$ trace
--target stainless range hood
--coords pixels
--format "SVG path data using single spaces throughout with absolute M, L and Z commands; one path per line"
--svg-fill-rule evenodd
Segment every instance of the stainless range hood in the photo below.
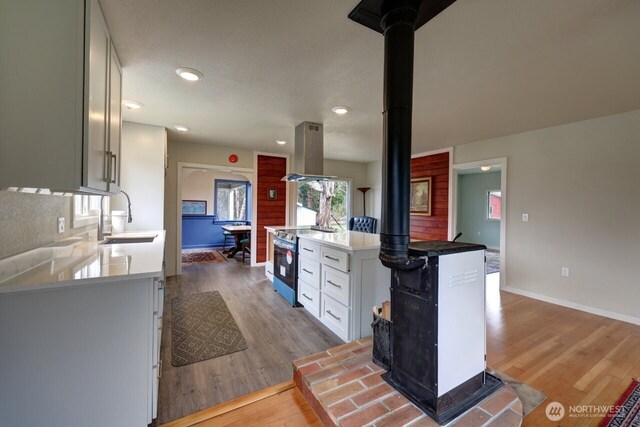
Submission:
M 323 125 L 305 121 L 296 126 L 295 131 L 295 145 L 294 149 L 295 169 L 297 172 L 289 174 L 282 178 L 283 181 L 308 182 L 311 181 L 324 181 L 337 180 L 339 177 L 323 175 L 324 171 L 323 166 L 324 161 L 323 156 Z

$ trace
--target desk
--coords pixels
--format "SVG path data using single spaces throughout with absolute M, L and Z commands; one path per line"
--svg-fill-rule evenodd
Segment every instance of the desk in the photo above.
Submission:
M 226 253 L 228 258 L 233 258 L 238 252 L 242 250 L 241 240 L 248 234 L 250 234 L 251 230 L 251 226 L 245 225 L 238 226 L 234 225 L 226 225 L 221 227 L 222 229 L 234 235 L 236 245 L 232 248 L 223 252 Z

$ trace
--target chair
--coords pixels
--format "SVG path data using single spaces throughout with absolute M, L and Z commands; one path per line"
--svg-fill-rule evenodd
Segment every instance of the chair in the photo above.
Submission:
M 240 242 L 242 246 L 242 261 L 244 264 L 245 260 L 245 255 L 247 254 L 251 255 L 250 239 L 247 238 L 240 241 Z
M 231 233 L 227 231 L 223 230 L 223 251 L 227 250 L 226 249 L 227 240 L 228 238 L 231 239 L 231 245 L 234 246 L 235 244 L 235 236 Z
M 349 230 L 362 232 L 369 233 L 376 233 L 377 225 L 377 219 L 372 217 L 364 216 L 350 218 L 348 226 Z

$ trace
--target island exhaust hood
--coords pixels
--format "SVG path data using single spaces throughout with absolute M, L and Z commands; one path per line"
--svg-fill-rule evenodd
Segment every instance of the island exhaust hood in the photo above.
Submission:
M 324 175 L 324 170 L 323 165 L 324 161 L 323 156 L 323 124 L 304 121 L 295 127 L 295 144 L 294 149 L 295 169 L 297 172 L 289 174 L 282 178 L 283 181 L 307 182 L 312 181 L 328 181 L 340 179 L 338 177 Z

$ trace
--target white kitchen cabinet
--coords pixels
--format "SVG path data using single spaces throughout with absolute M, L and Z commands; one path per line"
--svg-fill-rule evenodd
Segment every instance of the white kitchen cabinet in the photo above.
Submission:
M 0 39 L 0 94 L 0 188 L 15 187 L 31 187 L 78 193 L 107 194 L 119 192 L 119 161 L 121 114 L 121 69 L 98 0 L 34 0 L 0 2 L 3 30 Z
M 378 258 L 379 248 L 369 241 L 377 242 L 374 236 L 362 236 L 363 233 L 349 231 L 332 235 L 322 234 L 301 235 L 298 246 L 299 252 L 298 299 L 307 310 L 344 341 L 350 341 L 371 335 L 372 309 L 373 305 L 380 306 L 383 301 L 389 300 L 390 270 L 382 265 Z

